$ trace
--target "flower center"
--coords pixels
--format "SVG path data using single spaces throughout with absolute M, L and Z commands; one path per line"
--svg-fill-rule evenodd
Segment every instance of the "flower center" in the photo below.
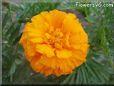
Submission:
M 55 28 L 51 27 L 47 33 L 45 33 L 45 37 L 47 41 L 47 43 L 54 47 L 54 48 L 61 49 L 62 47 L 63 34 L 60 30 L 60 28 L 53 29 Z

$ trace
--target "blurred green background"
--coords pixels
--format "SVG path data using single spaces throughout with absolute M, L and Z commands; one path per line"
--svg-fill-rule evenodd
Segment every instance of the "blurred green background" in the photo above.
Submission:
M 35 1 L 29 0 L 3 0 L 2 3 L 2 83 L 5 84 L 114 84 L 114 6 L 112 7 L 84 7 L 76 6 L 76 5 L 74 0 L 68 1 L 70 0 L 62 0 L 64 1 L 58 0 L 33 0 Z M 49 11 L 54 9 L 56 9 L 61 10 L 67 12 L 71 12 L 77 15 L 85 30 L 88 34 L 90 47 L 87 58 L 87 62 L 83 64 L 75 70 L 72 74 L 64 76 L 57 77 L 52 75 L 47 77 L 39 73 L 35 73 L 31 68 L 28 62 L 25 58 L 25 56 L 23 52 L 23 48 L 18 43 L 21 36 L 23 27 L 26 22 L 30 21 L 31 17 L 41 12 L 46 10 Z M 85 0 L 89 3 L 94 3 L 89 0 Z M 85 2 L 80 2 L 83 3 L 87 3 Z

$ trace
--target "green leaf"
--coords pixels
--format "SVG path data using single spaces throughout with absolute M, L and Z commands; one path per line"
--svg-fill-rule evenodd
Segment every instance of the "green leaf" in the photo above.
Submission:
M 73 74 L 69 75 L 61 84 L 68 84 L 69 80 L 72 78 Z
M 78 68 L 77 69 L 74 73 L 70 75 L 63 81 L 64 83 L 65 84 L 70 84 L 72 79 L 73 82 L 71 83 L 76 84 L 74 83 L 79 84 L 91 84 L 100 83 L 98 84 L 102 83 L 100 84 L 104 83 L 109 80 L 109 72 L 105 70 L 103 65 L 100 64 L 92 59 L 90 59 L 85 63 L 83 64 Z M 75 77 L 73 76 L 78 75 Z M 69 83 L 68 82 L 69 80 Z
M 97 20 L 92 16 L 88 16 L 85 18 L 88 22 L 93 23 Z
M 9 72 L 9 76 L 13 74 L 14 73 L 15 73 L 16 68 L 16 64 L 14 62 L 11 67 Z

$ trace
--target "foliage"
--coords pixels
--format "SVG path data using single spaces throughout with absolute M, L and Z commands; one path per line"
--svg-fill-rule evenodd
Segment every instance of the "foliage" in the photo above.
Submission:
M 3 61 L 2 59 L 3 71 L 3 75 L 2 80 L 3 78 L 3 84 L 110 84 L 108 83 L 114 84 L 114 62 L 113 64 L 114 58 L 114 31 L 113 26 L 114 20 L 114 6 L 112 9 L 111 7 L 101 8 L 93 7 L 95 8 L 90 7 L 86 8 L 87 7 L 77 7 L 73 6 L 67 2 L 53 2 L 47 1 L 49 2 L 44 2 L 26 3 L 22 3 L 17 5 L 8 3 L 9 4 L 3 4 L 2 23 L 2 38 L 3 44 L 2 48 L 2 53 Z M 44 75 L 37 73 L 34 72 L 29 65 L 24 56 L 22 47 L 20 46 L 18 42 L 21 36 L 23 27 L 26 22 L 30 21 L 31 17 L 45 10 L 51 10 L 53 9 L 57 9 L 66 11 L 68 9 L 75 11 L 77 11 L 82 15 L 84 19 L 82 21 L 80 18 L 80 22 L 85 22 L 89 25 L 85 26 L 85 30 L 88 34 L 89 38 L 90 47 L 87 58 L 87 62 L 83 64 L 71 74 L 66 76 L 62 76 L 58 77 L 52 76 L 45 77 Z

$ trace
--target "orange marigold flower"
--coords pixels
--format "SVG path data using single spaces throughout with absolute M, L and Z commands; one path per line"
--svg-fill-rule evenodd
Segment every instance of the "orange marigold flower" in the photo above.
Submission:
M 52 74 L 57 76 L 64 75 L 72 73 L 72 71 L 86 61 L 86 57 L 88 50 L 88 37 L 86 33 L 80 23 L 78 19 L 75 15 L 71 13 L 66 13 L 61 11 L 55 10 L 53 10 L 49 12 L 45 11 L 37 15 L 32 17 L 31 22 L 28 22 L 25 26 L 20 42 L 23 46 L 24 48 L 25 54 L 33 69 L 34 70 L 37 72 L 44 73 L 42 74 L 48 75 L 52 75 Z

